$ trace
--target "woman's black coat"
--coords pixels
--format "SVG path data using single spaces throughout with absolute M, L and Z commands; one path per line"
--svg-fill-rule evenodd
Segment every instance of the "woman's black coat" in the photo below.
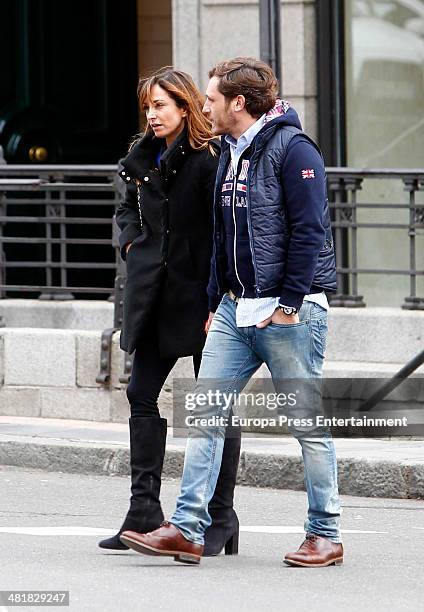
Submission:
M 212 245 L 212 214 L 214 183 L 219 157 L 219 146 L 214 142 L 215 157 L 207 150 L 193 150 L 189 143 L 185 129 L 163 154 L 157 169 L 157 156 L 164 144 L 164 140 L 148 134 L 135 144 L 122 162 L 122 170 L 118 173 L 127 185 L 126 197 L 115 214 L 120 231 L 121 256 L 127 263 L 127 279 L 124 297 L 124 315 L 120 347 L 132 354 L 145 332 L 156 325 L 160 353 L 163 358 L 186 356 L 201 352 L 205 339 L 204 325 L 208 317 L 208 302 L 206 290 L 209 276 Z M 139 191 L 142 227 L 137 197 L 137 182 Z M 126 247 L 130 241 L 132 245 L 126 255 Z

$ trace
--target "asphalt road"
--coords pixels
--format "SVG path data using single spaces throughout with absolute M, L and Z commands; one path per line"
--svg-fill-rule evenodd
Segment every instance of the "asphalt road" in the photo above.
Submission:
M 345 561 L 343 566 L 314 569 L 288 567 L 281 561 L 285 552 L 296 549 L 302 540 L 302 525 L 306 508 L 306 494 L 299 492 L 241 487 L 237 489 L 236 504 L 243 529 L 238 557 L 203 558 L 199 567 L 177 564 L 172 560 L 143 556 L 131 551 L 112 553 L 98 549 L 96 541 L 119 525 L 126 508 L 129 482 L 127 478 L 48 473 L 0 466 L 0 590 L 70 590 L 70 608 L 54 607 L 41 609 L 85 611 L 177 611 L 198 610 L 202 612 L 255 611 L 331 612 L 337 610 L 361 612 L 389 610 L 393 612 L 422 609 L 424 593 L 424 573 L 422 559 L 424 540 L 424 501 L 342 497 Z M 179 486 L 176 480 L 163 483 L 163 505 L 167 517 L 172 511 Z M 35 610 L 26 606 L 16 610 Z M 13 607 L 0 607 L 2 612 Z

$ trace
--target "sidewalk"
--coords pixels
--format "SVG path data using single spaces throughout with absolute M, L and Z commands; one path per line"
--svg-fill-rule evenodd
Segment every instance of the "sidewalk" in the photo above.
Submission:
M 0 416 L 0 464 L 55 471 L 90 474 L 129 475 L 128 428 L 126 424 L 56 419 Z M 424 499 L 424 441 L 397 438 L 392 440 L 374 439 L 335 439 L 339 469 L 339 485 L 341 494 L 369 497 L 414 498 Z M 238 482 L 244 485 L 285 489 L 303 490 L 303 471 L 299 444 L 291 437 L 275 437 L 244 434 L 242 445 Z M 165 477 L 180 478 L 183 463 L 185 439 L 173 438 L 169 429 L 164 470 Z

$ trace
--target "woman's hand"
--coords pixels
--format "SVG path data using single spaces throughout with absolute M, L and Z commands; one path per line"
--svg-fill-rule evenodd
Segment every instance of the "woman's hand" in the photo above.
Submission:
M 210 326 L 212 322 L 213 318 L 215 314 L 216 313 L 210 312 L 209 311 L 209 315 L 208 319 L 205 324 L 205 329 L 206 335 L 209 331 Z

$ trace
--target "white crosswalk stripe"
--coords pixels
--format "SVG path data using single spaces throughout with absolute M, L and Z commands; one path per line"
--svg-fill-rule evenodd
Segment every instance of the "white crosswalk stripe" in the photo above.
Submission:
M 49 526 L 45 527 L 0 527 L 0 533 L 11 533 L 25 535 L 48 536 L 58 535 L 65 536 L 106 536 L 115 534 L 117 530 L 111 529 L 97 528 L 78 526 Z M 240 526 L 240 531 L 250 533 L 288 534 L 299 533 L 304 533 L 303 526 L 261 525 L 254 525 L 252 526 Z M 341 532 L 345 534 L 384 534 L 389 533 L 386 531 L 365 530 L 347 529 L 342 529 Z
M 300 526 L 240 526 L 240 531 L 244 532 L 259 533 L 284 533 L 288 534 L 295 533 L 304 533 L 304 528 Z M 365 534 L 384 534 L 389 533 L 386 531 L 362 530 L 356 530 L 342 529 L 340 533 Z
M 12 533 L 24 535 L 29 535 L 46 536 L 57 535 L 82 536 L 86 535 L 91 536 L 104 536 L 116 534 L 116 529 L 95 528 L 79 526 L 53 526 L 49 527 L 0 527 L 0 533 Z

